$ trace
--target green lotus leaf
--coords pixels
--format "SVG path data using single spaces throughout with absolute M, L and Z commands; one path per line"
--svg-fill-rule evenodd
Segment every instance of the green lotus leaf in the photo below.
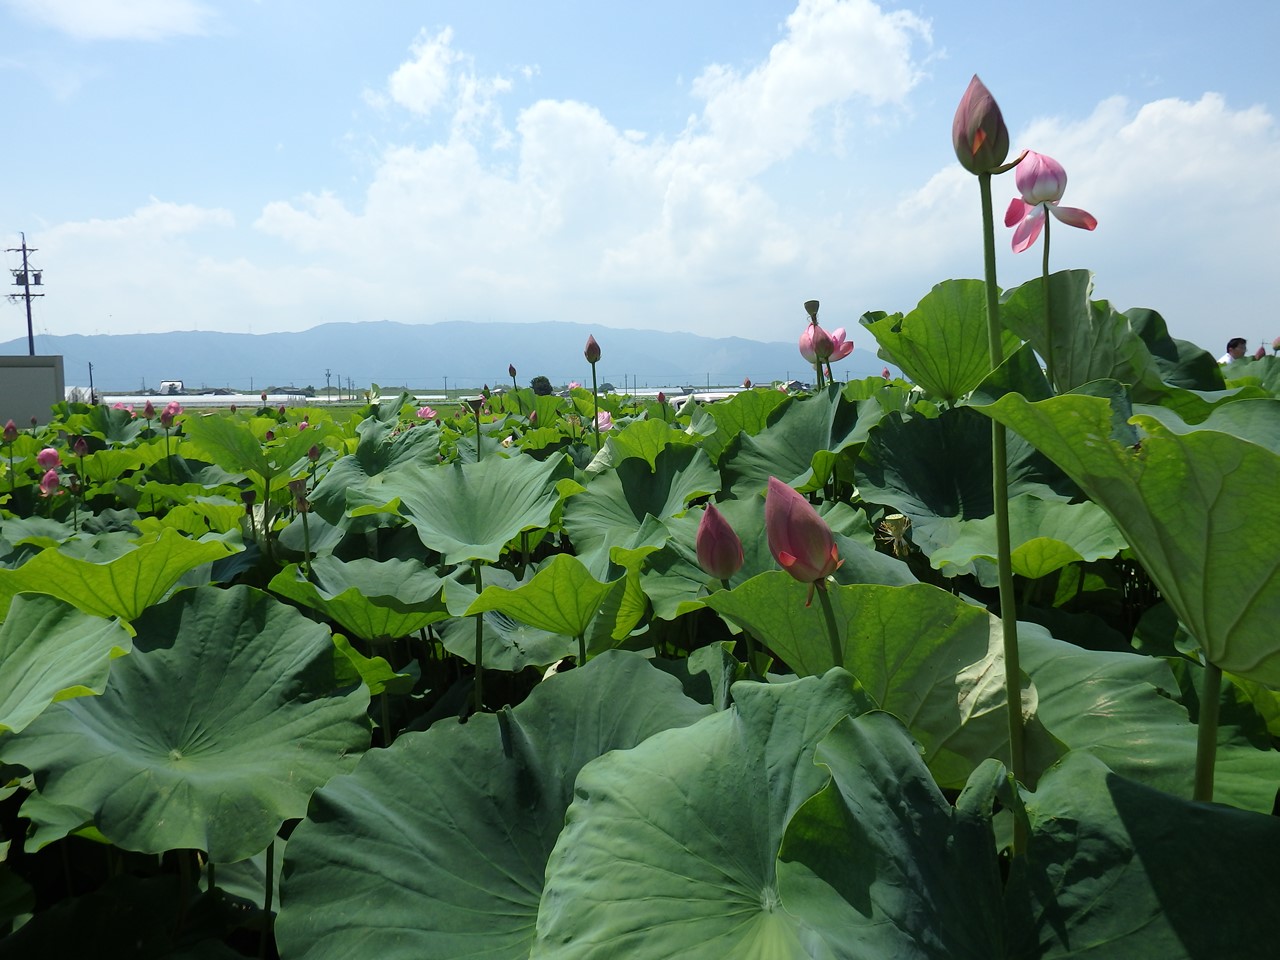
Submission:
M 844 671 L 834 670 L 825 676 L 772 685 L 743 682 L 732 685 L 733 707 L 685 727 L 656 734 L 634 748 L 608 753 L 582 768 L 563 829 L 548 863 L 532 958 L 625 957 L 635 960 L 689 960 L 693 958 L 812 957 L 804 946 L 812 931 L 779 903 L 775 866 L 784 828 L 798 807 L 822 787 L 826 776 L 812 761 L 818 740 L 845 715 L 865 712 L 872 704 Z
M 1031 404 L 1012 393 L 981 409 L 1029 439 L 1060 465 L 1108 513 L 1183 624 L 1199 642 L 1208 660 L 1227 672 L 1280 688 L 1280 595 L 1280 512 L 1265 508 L 1280 487 L 1280 454 L 1244 437 L 1271 436 L 1278 400 L 1240 400 L 1219 411 L 1237 433 L 1215 430 L 1216 415 L 1199 428 L 1171 428 L 1168 419 L 1139 415 L 1132 420 L 1143 432 L 1139 443 L 1115 438 L 1117 411 L 1106 398 L 1067 395 Z M 1241 420 L 1253 425 L 1242 431 Z
M 531 666 L 541 669 L 562 659 L 578 655 L 578 644 L 575 637 L 530 626 L 498 611 L 480 614 L 482 632 L 481 647 L 482 662 L 487 670 L 500 670 L 517 673 Z M 468 663 L 475 663 L 475 619 L 459 618 L 443 624 L 439 631 L 442 645 L 450 653 Z
M 383 693 L 406 694 L 412 689 L 415 678 L 410 674 L 396 672 L 382 656 L 367 657 L 353 647 L 348 639 L 342 634 L 334 634 L 332 638 L 335 648 L 335 677 L 339 684 L 365 683 L 372 697 Z
M 1118 957 L 1146 960 L 1217 958 L 1265 960 L 1275 954 L 1276 936 L 1272 920 L 1275 864 L 1280 861 L 1280 821 L 1273 817 L 1179 798 L 1119 777 L 1089 754 L 1072 753 L 1044 777 L 1035 794 L 1024 798 L 1031 831 L 1028 860 L 1011 877 L 1008 956 L 1053 958 Z
M 886 713 L 873 712 L 840 721 L 818 746 L 815 760 L 829 771 L 830 782 L 799 809 L 786 828 L 778 867 L 779 891 L 784 908 L 817 932 L 826 951 L 804 954 L 850 960 L 873 957 L 918 958 L 984 958 L 1014 955 L 1003 952 L 1002 882 L 996 855 L 989 800 L 983 810 L 972 793 L 991 795 L 991 776 L 1002 771 L 998 763 L 983 767 L 954 808 L 939 791 L 902 724 Z
M 101 563 L 79 559 L 54 550 L 44 550 L 15 570 L 0 570 L 0 614 L 7 610 L 12 599 L 19 592 L 47 594 L 64 600 L 87 613 L 104 618 L 116 617 L 132 623 L 150 606 L 160 601 L 187 571 L 237 552 L 237 548 L 219 540 L 194 541 L 171 529 L 132 540 L 135 546 Z
M 188 417 L 184 426 L 187 444 L 197 455 L 234 473 L 253 471 L 264 477 L 272 477 L 277 472 L 264 450 L 262 439 L 246 421 L 226 416 Z
M 729 439 L 719 463 L 732 497 L 742 499 L 758 495 L 765 489 L 769 477 L 774 476 L 804 492 L 821 488 L 830 478 L 837 455 L 846 450 L 852 451 L 866 439 L 868 424 L 860 419 L 860 405 L 844 400 L 838 386 L 832 386 L 805 399 L 786 405 L 762 431 L 753 436 L 742 433 Z
M 639 457 L 622 460 L 613 471 L 599 475 L 588 484 L 585 492 L 571 499 L 564 508 L 564 527 L 576 549 L 577 555 L 594 575 L 607 576 L 610 548 L 617 546 L 637 547 L 636 536 L 651 518 L 659 522 L 685 512 L 691 499 L 719 492 L 720 478 L 706 454 L 694 447 L 669 446 L 658 455 L 656 468 L 651 470 L 647 462 Z
M 1076 504 L 1042 500 L 1031 495 L 1020 495 L 1009 500 L 1009 531 L 1013 574 L 1033 579 L 1043 577 L 1074 562 L 1090 561 L 1117 556 L 1127 545 L 1106 512 L 1094 503 L 1087 501 Z M 929 558 L 932 566 L 947 575 L 976 574 L 983 585 L 990 587 L 997 584 L 995 517 L 960 521 L 951 542 L 934 548 Z
M 720 455 L 728 444 L 740 433 L 753 436 L 759 433 L 780 416 L 779 408 L 791 403 L 793 398 L 781 391 L 772 389 L 747 389 L 725 400 L 699 408 L 714 424 L 715 430 L 707 435 L 701 445 L 714 462 L 718 462 Z
M 52 702 L 101 693 L 106 683 L 112 659 L 125 655 L 131 648 L 130 634 L 116 621 L 88 615 L 55 598 L 37 595 L 20 595 L 14 598 L 0 629 L 0 736 L 7 731 L 21 731 Z
M 873 429 L 858 458 L 855 482 L 863 500 L 891 507 L 912 520 L 912 541 L 928 555 L 951 540 L 957 531 L 953 521 L 980 519 L 993 515 L 991 468 L 992 453 L 990 424 L 968 406 L 943 411 L 937 418 L 887 416 Z M 1008 435 L 1009 497 L 1031 494 L 1045 500 L 1070 500 L 1075 490 L 1054 464 L 1015 434 Z
M 694 438 L 660 419 L 632 421 L 622 429 L 609 431 L 607 444 L 612 450 L 613 461 L 620 461 L 630 457 L 637 457 L 644 460 L 652 470 L 656 469 L 656 459 L 662 451 L 673 444 L 694 445 Z
M 53 704 L 21 733 L 0 740 L 0 755 L 33 771 L 38 791 L 52 803 L 91 811 L 94 823 L 116 846 L 151 854 L 182 847 L 205 850 L 214 861 L 237 861 L 264 849 L 285 820 L 303 816 L 312 790 L 350 766 L 369 741 L 368 692 L 364 686 L 335 693 L 333 646 L 326 629 L 268 595 L 246 587 L 204 588 L 181 592 L 139 618 L 133 653 L 115 663 L 104 694 Z
M 986 311 L 985 283 L 977 280 L 950 280 L 939 284 L 906 316 L 894 314 L 872 322 L 866 327 L 881 345 L 877 355 L 901 368 L 907 377 L 921 386 L 932 396 L 951 403 L 972 391 L 991 370 Z M 1001 334 L 1003 355 L 1009 355 L 1019 344 L 1017 336 L 1006 331 Z
M 331 555 L 314 558 L 308 578 L 298 564 L 290 564 L 272 579 L 267 588 L 279 595 L 316 610 L 340 624 L 346 631 L 368 642 L 409 636 L 431 623 L 447 618 L 450 614 L 443 599 L 444 581 L 420 561 L 407 559 L 376 560 L 361 558 L 345 561 Z
M 496 562 L 507 544 L 525 530 L 535 530 L 548 525 L 563 496 L 557 484 L 571 476 L 572 466 L 565 457 L 553 457 L 542 463 L 526 455 L 511 458 L 489 457 L 477 463 L 459 463 L 428 466 L 419 459 L 401 464 L 383 474 L 380 495 L 388 499 L 399 497 L 402 511 L 414 526 L 424 546 L 443 554 L 446 564 L 474 560 Z
M 310 495 L 313 510 L 335 526 L 349 526 L 347 512 L 354 507 L 384 504 L 395 496 L 384 495 L 381 488 L 389 473 L 394 473 L 396 468 L 416 462 L 432 466 L 439 463 L 440 429 L 432 425 L 422 425 L 398 434 L 393 433 L 394 424 L 367 418 L 358 427 L 359 440 L 355 452 L 339 459 L 315 486 Z
M 632 748 L 664 730 L 693 723 L 711 711 L 684 696 L 678 682 L 634 654 L 613 651 L 539 684 L 524 702 L 497 715 L 475 715 L 464 725 L 440 722 L 424 733 L 403 734 L 390 748 L 368 754 L 352 775 L 335 779 L 315 794 L 309 817 L 293 833 L 287 853 L 277 938 L 283 955 L 346 958 L 376 954 L 386 960 L 402 958 L 522 958 L 529 957 L 547 860 L 561 830 L 579 768 L 602 754 Z
M 498 611 L 539 629 L 574 637 L 584 636 L 593 621 L 612 594 L 620 593 L 624 587 L 624 578 L 602 583 L 594 579 L 583 563 L 572 555 L 558 554 L 537 572 L 529 582 L 515 589 L 488 585 L 465 613 L 470 616 L 489 611 Z M 623 635 L 633 627 L 632 623 L 626 626 Z

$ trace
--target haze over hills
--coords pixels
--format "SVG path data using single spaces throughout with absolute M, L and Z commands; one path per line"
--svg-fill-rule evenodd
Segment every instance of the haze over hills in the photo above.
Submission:
M 327 323 L 298 333 L 240 334 L 197 331 L 122 335 L 43 335 L 35 337 L 37 354 L 63 354 L 66 385 L 88 385 L 91 362 L 95 387 L 102 391 L 131 392 L 157 387 L 161 380 L 183 380 L 188 390 L 225 387 L 248 392 L 270 386 L 325 387 L 327 370 L 330 382 L 364 388 L 374 383 L 435 391 L 447 387 L 473 388 L 509 383 L 508 364 L 516 366 L 520 385 L 541 374 L 557 385 L 573 380 L 590 384 L 590 368 L 582 354 L 587 335 L 595 335 L 603 353 L 597 369 L 600 381 L 657 388 L 678 385 L 737 385 L 747 376 L 757 383 L 792 378 L 809 381 L 813 375 L 799 354 L 795 341 L 765 343 L 741 338 L 711 338 L 693 334 L 606 328 L 566 322 L 514 323 L 445 322 L 418 325 L 384 322 Z M 860 328 L 849 332 L 860 346 L 834 369 L 840 380 L 880 374 L 885 363 L 874 355 L 874 340 Z M 26 355 L 26 337 L 0 343 L 0 355 Z M 803 323 L 794 324 L 797 338 Z

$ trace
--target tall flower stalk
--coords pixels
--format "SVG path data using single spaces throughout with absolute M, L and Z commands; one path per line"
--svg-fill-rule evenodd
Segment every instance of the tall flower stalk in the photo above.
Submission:
M 990 366 L 994 371 L 1004 360 L 1000 326 L 991 177 L 1016 165 L 1021 157 L 1006 165 L 1010 136 L 993 97 L 975 74 L 964 94 L 953 120 L 953 146 L 961 165 L 978 177 L 982 212 L 985 291 Z M 993 495 L 997 542 L 998 587 L 1004 660 L 1011 771 L 1015 779 L 1026 783 L 1025 739 L 1021 703 L 1021 674 L 1011 557 L 1008 502 L 1007 441 L 1005 426 L 992 419 Z M 1013 845 L 1014 855 L 1024 851 L 1026 840 L 1021 821 L 1017 821 Z
M 601 350 L 593 335 L 589 335 L 584 351 L 584 358 L 590 363 L 592 375 L 593 416 L 595 447 L 597 454 L 601 445 L 600 414 L 598 400 L 597 364 L 601 356 Z

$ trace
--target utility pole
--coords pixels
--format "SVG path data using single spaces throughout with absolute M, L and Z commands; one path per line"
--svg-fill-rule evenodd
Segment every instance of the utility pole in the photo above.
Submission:
M 22 243 L 21 248 L 8 248 L 5 252 L 22 252 L 22 266 L 20 270 L 11 270 L 15 278 L 14 285 L 23 287 L 23 293 L 10 295 L 11 302 L 19 298 L 25 299 L 29 351 L 29 355 L 35 356 L 35 351 L 31 302 L 32 298 L 45 295 L 41 293 L 31 293 L 31 286 L 42 286 L 42 270 L 32 270 L 27 256 L 37 248 L 28 248 L 25 241 L 25 232 L 21 233 Z
M 331 372 L 329 368 L 326 368 L 325 374 L 326 380 L 326 399 L 331 401 L 333 399 L 330 395 L 330 382 Z
M 88 366 L 90 389 L 90 404 L 96 404 L 97 402 L 96 393 L 94 388 L 93 373 L 93 363 L 89 361 Z

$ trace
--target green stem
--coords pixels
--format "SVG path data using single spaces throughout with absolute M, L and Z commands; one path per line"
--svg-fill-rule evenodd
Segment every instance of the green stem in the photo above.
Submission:
M 1051 216 L 1046 214 L 1043 231 L 1044 237 L 1042 264 L 1042 286 L 1044 321 L 1046 334 L 1046 350 L 1045 357 L 1047 377 L 1052 391 L 1057 392 L 1054 361 L 1054 334 L 1051 317 L 1050 304 L 1049 262 L 1050 246 L 1050 224 Z
M 523 577 L 525 569 L 528 565 L 530 556 L 529 545 L 529 534 L 527 530 L 521 531 L 521 576 Z
M 482 707 L 483 697 L 482 691 L 483 677 L 483 613 L 477 613 L 475 631 L 475 672 L 474 695 L 474 712 L 479 713 Z M 479 560 L 473 560 L 472 564 L 477 596 L 482 592 L 482 577 L 481 564 Z
M 1011 556 L 1008 505 L 1007 442 L 1005 426 L 992 420 L 993 496 L 996 525 L 999 598 L 1005 673 L 1006 697 L 1010 746 L 1010 766 L 1016 780 L 1026 784 L 1024 733 L 1021 705 L 1021 677 Z M 998 287 L 996 277 L 995 238 L 991 191 L 991 173 L 981 173 L 979 177 L 982 207 L 986 308 L 991 369 L 996 369 L 1004 360 L 999 319 Z M 1026 838 L 1020 835 L 1022 831 L 1016 828 L 1012 851 L 1016 855 L 1024 851 Z
M 215 864 L 210 860 L 206 860 L 207 891 L 211 894 L 215 892 L 216 888 L 216 875 Z
M 835 667 L 843 667 L 843 648 L 832 605 L 825 583 L 819 582 L 815 586 L 826 624 L 833 662 Z
M 273 837 L 266 850 L 264 877 L 264 913 L 262 933 L 259 949 L 259 957 L 264 959 L 267 955 L 267 946 L 269 939 L 273 939 L 273 926 L 272 913 L 274 889 L 274 863 L 275 845 Z
M 301 514 L 302 524 L 304 535 L 304 553 L 303 564 L 304 574 L 308 579 L 311 574 L 311 568 L 310 557 L 311 551 L 310 544 L 308 520 L 308 510 L 303 510 Z
M 1193 799 L 1197 801 L 1212 802 L 1214 790 L 1214 774 L 1222 681 L 1222 671 L 1218 666 L 1207 662 L 1203 687 L 1200 698 L 1197 745 Z
M 585 664 L 587 657 L 585 633 L 580 633 L 577 638 L 579 655 L 579 660 L 578 665 L 581 666 Z
M 481 410 L 482 404 L 477 404 L 474 409 L 477 427 L 477 462 L 480 462 L 482 458 L 481 419 Z
M 598 395 L 596 363 L 591 363 L 592 377 L 593 408 L 594 412 L 593 420 L 595 444 L 596 453 L 599 453 L 601 441 L 600 436 Z
M 752 632 L 748 629 L 744 628 L 743 633 L 747 651 L 747 665 L 753 677 L 756 672 L 755 662 L 757 658 L 757 645 L 756 640 Z M 726 578 L 721 580 L 722 588 L 727 591 L 732 590 L 729 579 Z

